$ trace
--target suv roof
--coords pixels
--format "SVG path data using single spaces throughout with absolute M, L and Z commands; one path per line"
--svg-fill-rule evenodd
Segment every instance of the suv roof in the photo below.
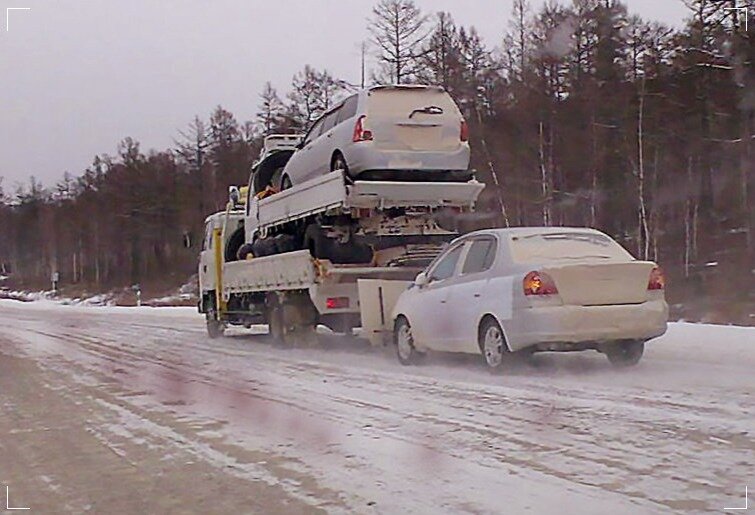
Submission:
M 381 85 L 370 87 L 368 91 L 382 90 L 389 89 L 404 89 L 408 90 L 415 89 L 413 90 L 430 89 L 440 91 L 445 91 L 444 87 L 433 85 L 411 84 L 397 84 L 393 85 Z

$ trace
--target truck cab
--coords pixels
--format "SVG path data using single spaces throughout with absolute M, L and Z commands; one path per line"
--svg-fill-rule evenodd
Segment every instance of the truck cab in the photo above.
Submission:
M 245 212 L 244 207 L 246 196 L 245 188 L 240 188 L 231 187 L 230 191 L 229 200 L 226 210 L 215 213 L 206 218 L 204 224 L 204 230 L 198 266 L 199 298 L 199 311 L 209 316 L 214 314 L 217 309 L 218 287 L 220 268 L 225 263 L 235 261 L 239 258 L 238 253 L 244 243 L 244 222 Z

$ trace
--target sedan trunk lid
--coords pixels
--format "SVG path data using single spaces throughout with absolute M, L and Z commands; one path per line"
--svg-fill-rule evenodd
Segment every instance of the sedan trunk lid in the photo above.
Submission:
M 560 296 L 564 304 L 587 306 L 633 304 L 639 304 L 645 302 L 648 297 L 647 289 L 649 277 L 656 264 L 646 261 L 633 261 L 620 263 L 602 263 L 598 262 L 549 266 L 541 269 L 554 280 Z

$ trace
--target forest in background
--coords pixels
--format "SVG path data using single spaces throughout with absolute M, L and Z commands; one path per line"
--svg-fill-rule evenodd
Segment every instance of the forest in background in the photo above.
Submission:
M 638 257 L 659 261 L 669 280 L 669 295 L 676 317 L 755 324 L 755 163 L 753 156 L 755 97 L 755 0 L 683 0 L 690 15 L 679 30 L 631 14 L 622 0 L 548 1 L 537 10 L 526 0 L 515 0 L 510 23 L 493 47 L 483 42 L 473 27 L 456 26 L 452 13 L 422 13 L 411 0 L 379 0 L 368 20 L 365 47 L 374 62 L 363 83 L 425 83 L 443 85 L 457 101 L 469 124 L 473 166 L 486 186 L 479 208 L 489 214 L 486 226 L 556 225 L 591 226 L 611 234 Z M 132 137 L 121 141 L 117 155 L 99 155 L 79 176 L 67 173 L 56 186 L 44 186 L 32 177 L 29 183 L 12 189 L 0 179 L 0 272 L 14 288 L 48 288 L 52 271 L 60 273 L 60 283 L 98 292 L 138 284 L 156 291 L 182 284 L 195 270 L 204 217 L 224 207 L 229 184 L 245 184 L 266 133 L 304 131 L 320 114 L 358 87 L 306 64 L 283 91 L 268 82 L 259 94 L 257 118 L 243 122 L 219 105 L 207 119 L 198 116 L 175 136 L 174 148 L 144 151 Z

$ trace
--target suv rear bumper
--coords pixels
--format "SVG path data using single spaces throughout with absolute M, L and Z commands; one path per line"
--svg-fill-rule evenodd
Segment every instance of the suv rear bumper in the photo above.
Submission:
M 469 173 L 470 148 L 467 144 L 460 145 L 457 149 L 449 151 L 437 151 L 385 150 L 375 147 L 372 142 L 360 142 L 352 145 L 348 148 L 345 157 L 351 173 L 356 176 L 366 171 L 403 171 L 419 173 L 433 171 L 445 172 L 452 171 Z M 416 179 L 419 180 L 428 180 L 428 178 Z
M 350 174 L 354 180 L 385 181 L 414 182 L 467 182 L 472 179 L 474 172 L 470 170 L 395 170 L 391 169 L 379 170 L 372 169 Z

